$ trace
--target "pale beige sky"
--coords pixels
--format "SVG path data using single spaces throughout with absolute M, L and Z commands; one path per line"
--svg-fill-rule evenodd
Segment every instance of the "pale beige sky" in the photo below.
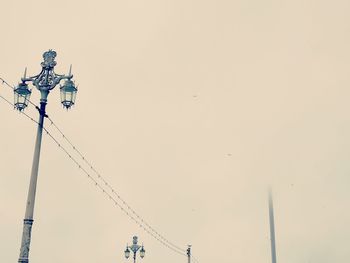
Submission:
M 349 197 L 350 117 L 349 111 L 350 89 L 350 1 L 295 1 L 256 0 L 224 1 L 193 0 L 75 1 L 1 1 L 0 5 L 0 76 L 14 84 L 18 82 L 26 65 L 30 74 L 39 73 L 42 53 L 51 48 L 57 51 L 57 73 L 66 73 L 71 63 L 79 90 L 75 107 L 69 113 L 61 108 L 57 89 L 49 95 L 48 113 L 60 127 L 129 203 L 153 226 L 173 242 L 182 246 L 193 244 L 193 252 L 201 263 L 217 262 L 270 263 L 269 231 L 266 188 L 270 183 L 274 188 L 278 262 L 288 263 L 345 263 L 350 261 Z M 44 135 L 30 258 L 32 262 L 63 263 L 67 262 L 105 263 L 128 262 L 122 257 L 125 246 L 135 233 L 145 245 L 146 256 L 140 263 L 180 263 L 186 259 L 166 249 L 139 228 L 98 191 L 95 187 L 48 137 Z M 0 100 L 1 127 L 0 148 L 1 167 L 0 186 L 0 262 L 17 262 L 36 130 L 36 126 Z M 12 93 L 1 85 L 0 94 L 12 100 Z M 32 101 L 38 102 L 38 91 L 33 91 Z M 38 118 L 32 106 L 26 112 Z

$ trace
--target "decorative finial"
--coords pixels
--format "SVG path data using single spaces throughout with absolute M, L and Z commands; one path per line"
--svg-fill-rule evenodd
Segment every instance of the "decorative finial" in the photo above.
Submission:
M 48 51 L 47 51 L 43 54 L 44 62 L 41 63 L 42 67 L 49 68 L 53 68 L 57 63 L 55 62 L 55 58 L 57 55 L 57 53 L 51 49 Z

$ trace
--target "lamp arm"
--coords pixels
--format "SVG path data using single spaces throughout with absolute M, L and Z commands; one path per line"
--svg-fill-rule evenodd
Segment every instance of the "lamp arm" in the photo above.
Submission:
M 65 79 L 69 79 L 73 78 L 73 74 L 66 75 L 64 74 L 60 74 L 54 73 L 57 75 L 55 76 L 61 77 Z
M 131 245 L 133 246 L 129 246 L 130 250 L 134 253 L 138 253 L 136 252 L 142 247 L 138 245 Z
M 21 81 L 24 82 L 31 82 L 33 83 L 42 73 L 43 75 L 44 69 L 42 69 L 42 71 L 38 74 L 34 76 L 23 78 L 21 78 Z
M 73 74 L 67 75 L 62 74 L 57 74 L 52 71 L 53 75 L 54 76 L 52 86 L 51 84 L 49 90 L 53 89 L 60 81 L 65 79 L 69 80 L 73 78 Z M 44 74 L 45 74 L 45 69 L 43 68 L 41 72 L 37 75 L 29 77 L 24 78 L 20 78 L 23 83 L 28 82 L 32 82 L 34 86 L 38 86 L 38 82 L 40 77 Z
M 51 85 L 52 89 L 58 84 L 59 84 L 60 81 L 65 79 L 69 80 L 74 76 L 72 75 L 68 76 L 64 75 L 57 75 L 57 74 L 55 75 L 59 77 L 55 78 L 54 83 Z

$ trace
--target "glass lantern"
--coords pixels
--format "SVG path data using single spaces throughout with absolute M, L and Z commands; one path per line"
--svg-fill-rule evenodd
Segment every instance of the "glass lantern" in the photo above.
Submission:
M 143 245 L 140 251 L 140 254 L 141 258 L 144 258 L 145 254 L 145 251 Z
M 77 91 L 77 89 L 75 86 L 74 82 L 70 80 L 66 80 L 68 81 L 65 81 L 64 85 L 60 87 L 61 101 L 62 105 L 67 109 L 68 109 L 74 105 Z
M 29 89 L 27 84 L 23 82 L 24 83 L 19 83 L 17 87 L 14 90 L 14 105 L 17 110 L 21 111 L 25 109 L 28 105 L 29 99 L 31 94 L 31 90 Z
M 127 247 L 125 251 L 124 250 L 125 255 L 125 259 L 126 257 L 128 259 L 130 255 L 130 251 L 128 247 Z

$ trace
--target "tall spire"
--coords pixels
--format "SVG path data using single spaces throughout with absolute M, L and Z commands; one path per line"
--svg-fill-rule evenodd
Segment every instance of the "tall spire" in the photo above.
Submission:
M 274 217 L 273 200 L 272 195 L 272 191 L 273 190 L 269 189 L 268 197 L 269 203 L 269 211 L 270 229 L 271 248 L 272 263 L 277 263 L 276 258 L 276 253 L 275 234 L 275 230 Z

